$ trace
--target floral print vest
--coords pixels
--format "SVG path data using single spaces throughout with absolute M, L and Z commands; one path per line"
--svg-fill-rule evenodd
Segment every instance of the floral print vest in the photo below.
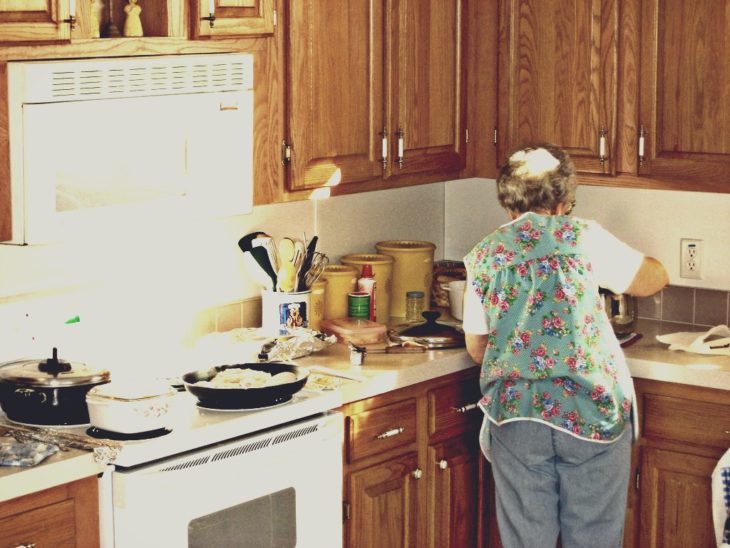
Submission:
M 620 435 L 631 413 L 633 387 L 623 355 L 603 308 L 603 303 L 582 245 L 582 232 L 590 228 L 583 222 L 567 216 L 547 216 L 529 213 L 491 233 L 466 256 L 465 262 L 483 306 L 489 331 L 480 380 L 483 397 L 480 404 L 491 420 L 497 424 L 513 419 L 538 420 L 582 438 L 595 441 L 612 441 Z

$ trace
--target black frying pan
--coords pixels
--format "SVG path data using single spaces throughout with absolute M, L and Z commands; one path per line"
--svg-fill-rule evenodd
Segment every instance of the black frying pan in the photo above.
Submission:
M 289 401 L 295 393 L 302 389 L 308 380 L 309 373 L 307 369 L 300 368 L 294 365 L 280 362 L 266 362 L 216 366 L 208 369 L 191 372 L 183 375 L 182 379 L 186 390 L 197 397 L 200 406 L 207 408 L 222 409 L 252 409 L 272 406 Z M 289 383 L 257 388 L 221 388 L 197 385 L 198 381 L 210 381 L 221 371 L 232 368 L 239 369 L 251 369 L 266 372 L 274 375 L 284 372 L 292 372 L 297 376 L 297 380 Z

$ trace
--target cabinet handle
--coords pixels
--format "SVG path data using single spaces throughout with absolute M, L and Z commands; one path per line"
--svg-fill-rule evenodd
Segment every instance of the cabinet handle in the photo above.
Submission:
M 31 542 L 32 543 L 23 543 L 16 546 L 15 548 L 35 548 L 36 546 L 36 544 Z
M 727 435 L 730 435 L 730 430 L 726 430 L 723 432 Z
M 599 159 L 601 166 L 602 172 L 605 168 L 605 163 L 607 159 L 606 152 L 606 139 L 607 131 L 605 128 L 601 128 L 600 132 L 599 141 Z
M 643 124 L 640 127 L 639 137 L 638 144 L 638 157 L 640 166 L 644 164 L 645 158 L 645 130 Z
M 382 134 L 382 161 L 384 169 L 387 165 L 388 161 L 388 133 L 386 128 L 383 128 Z
M 402 128 L 399 128 L 396 133 L 397 140 L 398 144 L 398 150 L 397 161 L 399 168 L 402 168 L 404 164 L 404 149 L 405 145 L 404 138 L 404 132 Z
M 411 473 L 413 478 L 417 480 L 421 479 L 423 472 L 420 468 L 417 468 Z
M 442 470 L 446 470 L 448 467 L 448 461 L 445 459 L 441 459 L 438 463 L 438 467 Z
M 477 407 L 477 403 L 472 403 L 456 408 L 451 408 L 457 413 L 465 413 L 474 409 Z
M 404 432 L 404 427 L 398 427 L 386 431 L 376 436 L 377 439 L 387 439 L 391 437 L 396 436 Z

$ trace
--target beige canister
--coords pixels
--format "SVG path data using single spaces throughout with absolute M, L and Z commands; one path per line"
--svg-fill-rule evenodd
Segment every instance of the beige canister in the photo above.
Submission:
M 309 328 L 315 330 L 319 330 L 321 321 L 324 317 L 325 310 L 326 294 L 325 296 L 327 281 L 324 279 L 319 279 L 311 285 Z
M 430 303 L 430 294 L 432 279 L 435 244 L 426 241 L 408 240 L 393 240 L 378 242 L 375 247 L 380 254 L 388 255 L 394 258 L 392 278 L 392 289 L 390 307 L 390 314 L 394 317 L 406 317 L 406 293 L 410 291 L 423 291 L 426 303 Z
M 348 316 L 348 293 L 355 291 L 358 274 L 358 269 L 353 266 L 333 264 L 335 265 L 327 265 L 321 275 L 321 279 L 326 280 L 325 294 L 324 319 L 343 318 Z
M 386 324 L 388 323 L 391 313 L 391 304 L 392 276 L 394 260 L 390 255 L 366 253 L 344 255 L 340 260 L 343 264 L 356 267 L 358 272 L 358 278 L 362 270 L 363 265 L 371 264 L 376 283 L 375 288 L 375 321 Z

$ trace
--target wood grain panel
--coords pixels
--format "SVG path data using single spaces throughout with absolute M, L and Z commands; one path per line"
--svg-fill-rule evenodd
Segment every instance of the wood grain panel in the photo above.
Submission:
M 354 0 L 344 3 L 338 0 L 329 0 L 315 3 L 301 1 L 291 2 L 287 14 L 286 81 L 287 134 L 293 151 L 288 184 L 290 190 L 340 185 L 379 177 L 382 171 L 381 154 L 381 133 L 385 127 L 383 97 L 383 15 L 381 2 L 368 0 Z
M 640 546 L 647 546 L 667 548 L 710 548 L 716 546 L 712 521 L 711 491 L 709 479 L 716 461 L 710 458 L 649 448 L 644 450 L 642 465 L 642 472 Z
M 366 411 L 347 417 L 346 422 L 347 449 L 348 461 L 351 462 L 398 448 L 408 446 L 416 441 L 416 399 L 407 399 L 406 400 Z
M 639 170 L 639 174 L 685 182 L 684 188 L 692 189 L 695 183 L 713 178 L 725 187 L 730 186 L 730 69 L 725 61 L 730 53 L 730 4 L 724 0 L 645 0 L 642 14 L 640 122 L 647 130 L 646 158 Z
M 500 92 L 498 161 L 502 161 L 511 149 L 527 142 L 549 141 L 560 145 L 570 153 L 579 171 L 591 173 L 610 173 L 613 169 L 612 151 L 615 147 L 618 7 L 615 1 L 605 0 L 502 0 L 500 7 L 499 61 L 499 86 Z M 609 161 L 602 165 L 599 161 L 599 138 L 602 128 L 607 132 L 606 154 Z

